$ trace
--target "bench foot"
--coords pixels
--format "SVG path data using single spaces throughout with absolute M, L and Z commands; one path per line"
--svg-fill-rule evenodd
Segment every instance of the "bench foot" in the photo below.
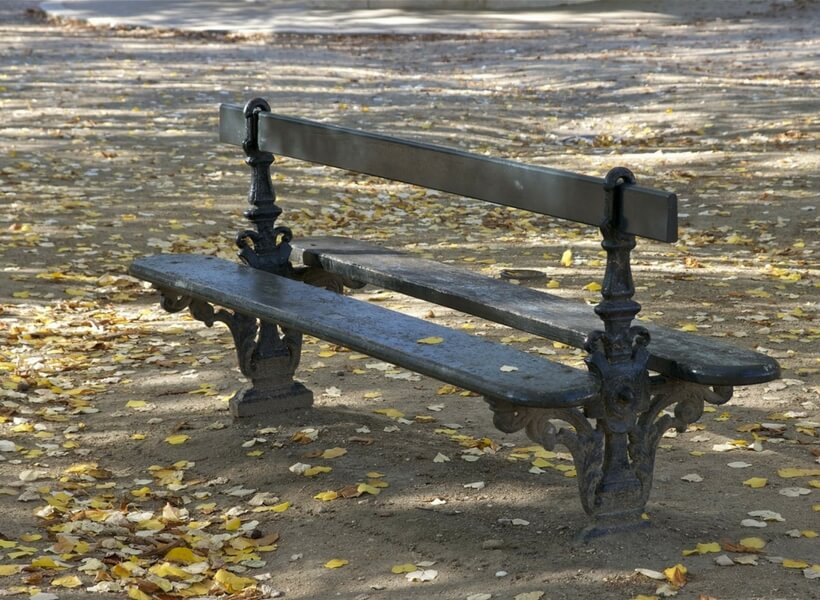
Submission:
M 161 306 L 169 312 L 177 312 L 188 308 L 193 318 L 210 327 L 219 321 L 228 326 L 234 340 L 239 367 L 242 374 L 250 380 L 250 384 L 235 394 L 229 402 L 231 414 L 236 418 L 264 415 L 272 415 L 292 410 L 310 408 L 313 404 L 313 393 L 293 377 L 301 357 L 302 333 L 250 317 L 238 312 L 214 308 L 211 304 L 167 290 L 162 290 Z
M 229 404 L 231 415 L 236 418 L 276 415 L 288 411 L 311 408 L 313 404 L 314 397 L 312 392 L 301 383 L 296 381 L 292 382 L 288 385 L 278 385 L 267 387 L 262 387 L 257 380 L 253 385 L 242 389 L 230 399 Z
M 517 406 L 500 399 L 486 398 L 494 414 L 494 425 L 506 434 L 524 430 L 530 439 L 551 450 L 559 443 L 571 452 L 576 470 L 582 507 L 595 520 L 580 536 L 588 538 L 646 526 L 642 516 L 651 490 L 656 450 L 663 433 L 672 427 L 682 432 L 702 415 L 704 403 L 723 404 L 731 397 L 731 388 L 717 387 L 713 388 L 667 378 L 653 378 L 649 387 L 649 402 L 639 410 L 628 411 L 613 423 L 594 401 L 588 407 L 556 409 Z M 675 405 L 672 415 L 663 411 L 671 405 Z
M 650 526 L 650 521 L 642 518 L 642 513 L 638 514 L 634 512 L 612 514 L 609 518 L 597 517 L 594 522 L 581 530 L 576 536 L 576 541 L 585 543 L 596 538 L 618 533 L 634 531 L 644 529 Z

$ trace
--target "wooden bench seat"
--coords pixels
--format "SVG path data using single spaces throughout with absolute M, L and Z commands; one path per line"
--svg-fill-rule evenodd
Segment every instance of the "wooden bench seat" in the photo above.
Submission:
M 349 238 L 329 236 L 325 237 L 306 237 L 295 240 L 293 257 L 301 260 L 306 266 L 318 267 L 347 279 L 375 285 L 457 310 L 583 349 L 587 334 L 600 326 L 600 320 L 590 308 L 582 303 L 488 277 L 446 264 Z M 699 335 L 642 322 L 651 335 L 648 368 L 665 376 L 706 385 L 737 386 L 761 383 L 777 378 L 780 372 L 778 363 L 767 356 Z
M 483 396 L 505 400 L 515 405 L 554 408 L 580 406 L 598 393 L 599 384 L 589 372 L 567 366 L 493 342 L 369 303 L 360 301 L 320 288 L 217 258 L 197 255 L 167 254 L 138 259 L 130 266 L 130 274 L 151 283 L 160 290 L 170 290 L 306 333 L 475 392 Z M 442 343 L 426 344 L 417 340 L 442 337 Z

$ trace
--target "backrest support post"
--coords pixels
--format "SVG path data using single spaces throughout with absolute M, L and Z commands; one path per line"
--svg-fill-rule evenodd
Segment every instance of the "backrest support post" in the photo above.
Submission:
M 632 172 L 624 167 L 616 167 L 609 171 L 604 181 L 605 203 L 605 218 L 600 227 L 603 237 L 602 246 L 608 255 L 602 290 L 603 299 L 595 308 L 596 313 L 604 323 L 606 334 L 605 343 L 607 356 L 610 362 L 622 362 L 632 360 L 632 340 L 629 334 L 632 321 L 642 307 L 633 299 L 634 285 L 631 272 L 630 255 L 636 244 L 635 235 L 622 232 L 623 186 L 636 183 Z
M 250 206 L 243 214 L 255 227 L 257 231 L 245 230 L 237 234 L 236 239 L 240 259 L 250 266 L 276 274 L 286 276 L 291 274 L 292 267 L 290 263 L 292 232 L 288 227 L 276 227 L 275 222 L 283 211 L 276 203 L 276 197 L 270 174 L 270 167 L 275 157 L 269 152 L 260 150 L 259 145 L 258 129 L 259 114 L 270 111 L 270 106 L 264 99 L 256 98 L 249 101 L 244 107 L 245 127 L 245 137 L 242 146 L 246 156 L 246 162 L 252 170 L 248 199 Z

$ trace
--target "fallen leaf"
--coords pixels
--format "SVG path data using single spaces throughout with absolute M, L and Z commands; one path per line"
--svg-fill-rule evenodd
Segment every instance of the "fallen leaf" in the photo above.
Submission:
M 429 569 L 427 570 L 418 570 L 410 572 L 405 574 L 406 580 L 413 582 L 413 581 L 418 582 L 432 581 L 437 577 L 438 573 L 436 570 Z
M 783 468 L 778 470 L 778 475 L 782 478 L 805 477 L 810 477 L 820 475 L 820 469 L 798 468 Z
M 314 499 L 325 501 L 330 501 L 338 498 L 339 494 L 335 491 L 329 490 L 330 491 L 325 491 L 314 495 Z
M 809 563 L 802 560 L 784 559 L 781 565 L 785 568 L 796 569 L 803 569 L 809 566 Z
M 417 344 L 434 345 L 443 343 L 444 338 L 435 336 L 431 337 L 423 338 L 417 340 Z
M 81 579 L 75 575 L 66 575 L 66 576 L 54 579 L 51 581 L 51 585 L 59 587 L 69 588 L 70 589 L 82 586 L 82 583 Z
M 344 559 L 331 559 L 324 564 L 324 567 L 328 569 L 335 569 L 343 567 L 349 564 L 349 561 Z
M 762 538 L 754 537 L 748 537 L 742 539 L 739 541 L 740 545 L 748 549 L 760 550 L 767 544 Z
M 674 566 L 664 569 L 663 573 L 670 583 L 678 587 L 685 585 L 686 581 L 686 576 L 688 571 L 686 567 L 679 563 Z
M 780 489 L 778 493 L 781 495 L 789 497 L 798 497 L 804 495 L 810 494 L 811 490 L 807 488 L 795 487 L 789 487 L 787 488 Z
M 377 409 L 372 412 L 383 415 L 395 419 L 402 418 L 406 415 L 404 413 L 398 410 L 391 408 L 387 408 L 383 409 Z
M 743 482 L 743 485 L 747 486 L 751 488 L 756 489 L 761 488 L 766 486 L 768 482 L 766 478 L 754 477 Z
M 417 570 L 416 564 L 411 563 L 401 564 L 395 565 L 391 567 L 391 572 L 395 574 L 400 574 L 413 572 Z
M 713 553 L 720 552 L 721 548 L 719 542 L 713 542 L 709 543 L 698 543 L 694 549 L 688 550 L 683 550 L 683 555 L 686 556 L 696 554 L 700 555 L 708 553 Z
M 347 454 L 348 451 L 346 449 L 338 447 L 334 447 L 336 448 L 331 448 L 324 451 L 321 455 L 322 458 L 329 459 L 337 458 Z
M 219 569 L 213 576 L 214 582 L 223 590 L 228 593 L 233 594 L 240 592 L 256 584 L 256 580 L 252 578 L 242 577 L 234 574 L 224 569 Z
M 660 581 L 666 580 L 666 576 L 661 572 L 649 569 L 641 568 L 636 568 L 635 571 L 636 572 L 652 579 L 657 580 L 662 580 Z
M 191 439 L 190 436 L 183 434 L 175 434 L 177 435 L 172 435 L 165 438 L 165 442 L 172 445 L 177 445 L 182 444 Z

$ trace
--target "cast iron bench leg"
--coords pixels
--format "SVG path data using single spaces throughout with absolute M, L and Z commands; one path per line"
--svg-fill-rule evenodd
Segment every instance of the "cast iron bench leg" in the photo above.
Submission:
M 634 175 L 626 168 L 615 168 L 608 173 L 605 183 L 607 217 L 601 228 L 607 259 L 601 302 L 594 309 L 604 323 L 604 331 L 593 331 L 588 335 L 585 346 L 588 353 L 585 362 L 600 382 L 600 395 L 580 409 L 543 409 L 515 407 L 503 401 L 489 398 L 496 426 L 506 432 L 525 429 L 528 436 L 549 449 L 557 442 L 567 447 L 573 455 L 583 507 L 595 520 L 580 536 L 586 538 L 647 525 L 642 516 L 651 488 L 655 455 L 659 439 L 668 428 L 676 427 L 680 432 L 702 415 L 704 400 L 720 404 L 731 398 L 731 388 L 713 392 L 701 385 L 657 380 L 653 386 L 647 369 L 649 334 L 645 328 L 631 325 L 641 306 L 633 300 L 634 288 L 630 263 L 630 254 L 635 245 L 635 236 L 621 232 L 618 227 L 621 211 L 621 184 L 634 182 Z M 557 428 L 550 419 L 561 419 L 571 424 L 574 430 Z M 675 416 L 659 416 L 662 409 L 676 403 Z
M 494 414 L 494 426 L 506 433 L 512 433 L 523 429 L 531 440 L 552 451 L 557 443 L 564 446 L 572 453 L 583 508 L 594 520 L 578 536 L 583 540 L 607 534 L 646 526 L 649 522 L 642 517 L 651 490 L 656 450 L 663 433 L 672 427 L 682 432 L 702 415 L 704 403 L 723 404 L 731 398 L 733 388 L 706 386 L 659 377 L 653 378 L 650 388 L 650 399 L 645 408 L 638 410 L 629 409 L 614 421 L 604 416 L 590 420 L 590 412 L 596 413 L 595 406 L 582 409 L 546 409 L 515 406 L 503 400 L 486 398 Z M 662 414 L 665 408 L 675 404 L 674 414 Z M 571 427 L 561 426 L 556 420 L 568 423 Z
M 278 413 L 289 410 L 308 408 L 313 405 L 313 393 L 301 383 L 292 379 L 300 361 L 302 338 L 301 333 L 269 323 L 226 309 L 215 309 L 211 304 L 161 289 L 162 294 L 161 305 L 166 311 L 175 312 L 188 308 L 193 317 L 211 327 L 216 322 L 221 322 L 228 326 L 234 340 L 240 372 L 251 381 L 228 401 L 233 417 L 244 417 Z

